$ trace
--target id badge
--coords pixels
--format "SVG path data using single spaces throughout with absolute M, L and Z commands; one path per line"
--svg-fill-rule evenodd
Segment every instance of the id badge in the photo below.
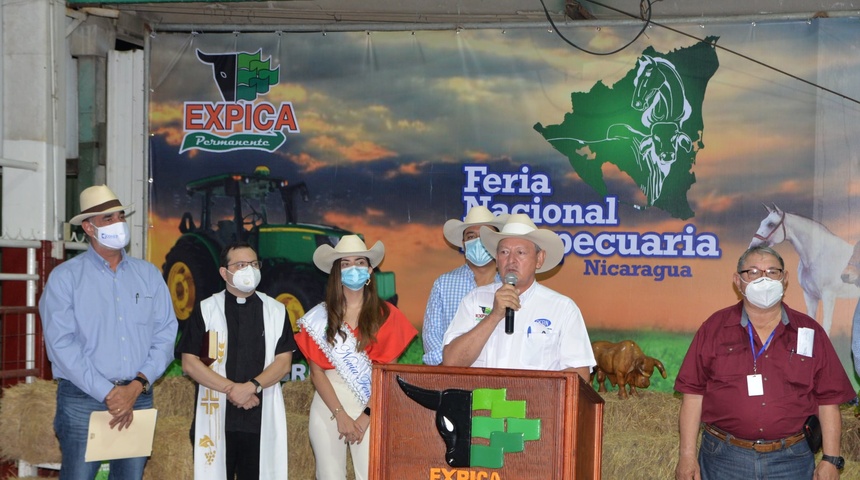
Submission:
M 747 375 L 748 395 L 751 396 L 759 396 L 763 395 L 763 382 L 761 374 Z

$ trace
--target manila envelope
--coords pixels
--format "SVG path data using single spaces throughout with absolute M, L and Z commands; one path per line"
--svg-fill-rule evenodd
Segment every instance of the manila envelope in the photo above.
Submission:
M 85 456 L 86 462 L 151 456 L 157 413 L 156 409 L 134 410 L 133 420 L 130 426 L 120 431 L 118 427 L 111 429 L 109 423 L 113 416 L 107 411 L 96 411 L 91 414 L 88 432 L 88 438 Z

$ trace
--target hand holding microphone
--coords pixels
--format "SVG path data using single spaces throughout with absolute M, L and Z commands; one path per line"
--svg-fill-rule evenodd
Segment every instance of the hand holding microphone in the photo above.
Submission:
M 505 316 L 505 333 L 509 335 L 514 333 L 514 311 L 511 307 L 506 307 Z M 518 279 L 515 273 L 509 273 L 504 276 L 504 282 L 509 285 L 516 286 Z

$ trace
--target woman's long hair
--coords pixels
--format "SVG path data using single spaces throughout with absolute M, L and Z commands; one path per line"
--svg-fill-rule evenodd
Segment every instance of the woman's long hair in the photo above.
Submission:
M 371 343 L 376 341 L 375 335 L 389 316 L 390 310 L 387 304 L 378 296 L 375 277 L 371 274 L 369 282 L 363 289 L 362 302 L 357 327 L 359 339 L 356 351 L 362 351 Z M 341 331 L 345 316 L 346 302 L 341 281 L 341 259 L 336 259 L 332 266 L 326 288 L 325 301 L 328 323 L 326 330 L 326 339 L 329 344 L 334 344 L 335 335 L 339 333 L 345 341 L 347 334 Z M 367 260 L 369 266 L 371 261 Z

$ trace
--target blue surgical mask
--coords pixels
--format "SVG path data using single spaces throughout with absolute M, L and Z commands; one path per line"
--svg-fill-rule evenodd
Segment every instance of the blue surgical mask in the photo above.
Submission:
M 480 237 L 464 242 L 465 254 L 467 260 L 476 266 L 481 267 L 486 265 L 491 262 L 493 258 L 483 245 L 480 239 Z
M 341 270 L 341 280 L 342 284 L 351 290 L 356 291 L 360 290 L 369 282 L 370 276 L 369 268 L 365 266 L 356 266 L 354 265 Z

